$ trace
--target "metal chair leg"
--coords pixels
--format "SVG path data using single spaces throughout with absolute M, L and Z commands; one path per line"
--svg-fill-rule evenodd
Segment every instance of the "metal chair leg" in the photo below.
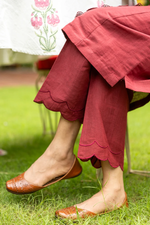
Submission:
M 128 164 L 128 168 L 127 172 L 128 174 L 130 173 L 144 176 L 149 177 L 150 177 L 150 171 L 135 170 L 132 170 L 131 167 L 131 161 L 130 152 L 129 137 L 128 127 L 127 125 L 126 133 L 125 142 L 126 152 Z
M 42 123 L 43 129 L 43 135 L 49 134 L 54 135 L 56 131 L 56 129 L 58 122 L 58 114 L 59 113 L 55 112 L 55 119 L 54 124 L 53 126 L 52 117 L 50 111 L 41 105 L 39 103 L 39 110 Z M 45 71 L 43 76 L 42 74 L 42 71 L 36 71 L 38 72 L 38 76 L 35 82 L 35 84 L 37 92 L 38 92 L 40 88 L 39 84 L 42 78 L 42 77 L 46 77 Z M 49 132 L 48 129 L 48 123 L 49 125 Z
M 127 125 L 125 140 L 126 153 L 127 157 L 128 167 L 127 173 L 129 174 L 131 170 L 131 162 L 130 151 L 129 138 L 128 127 Z

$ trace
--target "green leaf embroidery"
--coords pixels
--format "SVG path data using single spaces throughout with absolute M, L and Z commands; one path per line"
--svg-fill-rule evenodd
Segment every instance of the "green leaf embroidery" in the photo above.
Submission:
M 55 26 L 54 16 L 52 18 L 53 20 L 49 21 L 53 24 L 48 24 L 47 17 L 50 16 L 54 15 L 55 11 L 56 13 L 56 9 L 54 8 L 53 7 L 52 1 L 51 0 L 49 6 L 45 9 L 44 10 L 40 10 L 32 6 L 33 11 L 32 13 L 32 17 L 33 15 L 35 19 L 36 17 L 38 22 L 38 18 L 42 19 L 42 26 L 40 23 L 39 27 L 36 28 L 39 29 L 39 33 L 37 32 L 35 32 L 36 35 L 39 39 L 39 43 L 41 47 L 41 49 L 45 52 L 50 52 L 56 48 L 56 35 L 58 31 L 58 29 L 55 29 L 50 26 L 53 25 Z M 59 23 L 58 19 L 56 25 Z

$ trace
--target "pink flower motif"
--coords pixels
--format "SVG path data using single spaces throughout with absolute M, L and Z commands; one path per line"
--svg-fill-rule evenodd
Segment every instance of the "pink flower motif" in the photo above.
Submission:
M 32 26 L 36 29 L 37 29 L 41 28 L 39 27 L 42 26 L 43 22 L 42 23 L 42 18 L 41 17 L 37 18 L 39 17 L 33 17 L 31 18 L 31 22 Z
M 52 26 L 57 26 L 58 23 L 60 23 L 60 20 L 58 15 L 56 15 L 52 14 L 50 18 L 50 16 L 47 16 L 47 23 L 51 25 Z
M 98 0 L 97 2 L 98 8 L 100 8 L 104 5 L 104 1 L 102 0 Z
M 44 9 L 49 6 L 50 2 L 49 4 L 49 0 L 33 0 L 35 1 L 35 5 L 37 8 Z

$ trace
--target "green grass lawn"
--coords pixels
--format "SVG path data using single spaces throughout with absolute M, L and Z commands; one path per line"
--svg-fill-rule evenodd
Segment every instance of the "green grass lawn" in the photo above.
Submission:
M 42 190 L 30 195 L 14 195 L 6 191 L 5 186 L 6 181 L 23 172 L 40 156 L 49 144 L 52 138 L 50 135 L 42 136 L 42 125 L 40 119 L 38 105 L 32 102 L 36 93 L 34 87 L 17 87 L 13 88 L 0 88 L 0 148 L 8 150 L 8 155 L 0 157 L 0 225 L 26 225 L 30 224 L 41 225 L 51 224 L 49 225 L 72 224 L 74 222 L 55 219 L 54 214 L 57 209 L 67 207 L 84 200 L 88 198 L 100 189 L 100 185 L 96 178 L 96 174 L 95 170 L 91 165 L 89 161 L 85 163 L 81 162 L 83 168 L 83 172 L 79 177 L 69 180 L 62 181 Z M 83 221 L 79 219 L 76 223 L 86 225 L 110 224 L 113 225 L 119 224 L 120 225 L 143 225 L 150 224 L 150 178 L 134 175 L 127 175 L 127 162 L 125 156 L 124 177 L 125 188 L 127 193 L 129 202 L 129 209 L 125 208 L 112 212 L 108 214 L 87 219 Z M 128 119 L 130 140 L 131 149 L 132 165 L 133 169 L 150 170 L 150 122 L 149 118 L 150 104 L 148 104 L 142 108 L 129 113 Z M 77 155 L 79 139 L 77 139 L 74 150 Z

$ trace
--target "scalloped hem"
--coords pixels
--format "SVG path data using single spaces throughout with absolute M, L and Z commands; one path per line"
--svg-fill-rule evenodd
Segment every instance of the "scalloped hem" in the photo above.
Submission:
M 99 144 L 95 139 L 92 143 L 88 144 L 79 144 L 79 146 L 84 147 L 89 147 L 95 144 L 99 147 L 103 149 L 109 148 L 108 149 L 111 153 L 115 155 L 118 155 L 122 152 L 118 151 L 120 152 L 114 152 L 110 149 L 109 145 L 103 146 Z
M 34 100 L 34 102 L 41 104 L 45 104 L 43 105 L 49 110 L 57 112 L 60 112 L 63 117 L 67 120 L 72 121 L 79 120 L 82 124 L 83 122 L 84 108 L 80 110 L 72 110 L 69 106 L 67 102 L 68 101 L 62 101 L 60 102 L 55 100 L 52 96 L 50 91 L 49 90 L 45 91 L 42 91 L 40 89 L 37 95 Z
M 120 167 L 122 170 L 123 172 L 124 158 L 124 150 L 117 153 L 117 154 L 112 152 L 109 146 L 109 144 L 107 147 L 103 147 L 96 143 L 98 142 L 94 141 L 91 145 L 87 145 L 79 144 L 78 158 L 82 161 L 86 161 L 91 160 L 91 162 L 92 166 L 96 168 L 100 168 L 101 166 L 101 161 L 106 161 L 108 160 L 110 165 L 114 168 Z M 92 149 L 91 147 L 92 145 Z M 97 145 L 94 145 L 95 144 Z
M 81 161 L 85 162 L 90 160 L 93 167 L 97 169 L 100 168 L 101 168 L 101 161 L 109 161 L 109 164 L 112 166 L 110 167 L 116 168 L 120 166 L 120 167 L 123 172 L 123 165 L 119 164 L 120 163 L 116 164 L 113 164 L 111 159 L 107 158 L 99 157 L 101 158 L 99 158 L 94 155 L 91 155 L 93 156 L 89 156 L 88 158 L 81 158 L 79 155 L 78 157 Z

